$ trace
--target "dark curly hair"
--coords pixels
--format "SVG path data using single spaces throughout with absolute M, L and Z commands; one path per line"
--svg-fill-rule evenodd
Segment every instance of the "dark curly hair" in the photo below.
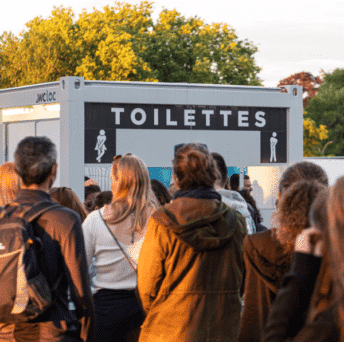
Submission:
M 278 240 L 282 245 L 285 251 L 291 258 L 294 251 L 295 240 L 298 234 L 304 229 L 310 227 L 310 223 L 309 216 L 311 207 L 314 201 L 317 197 L 319 193 L 324 191 L 328 188 L 323 184 L 315 180 L 311 181 L 304 180 L 296 182 L 283 192 L 282 196 L 279 200 L 276 213 L 274 215 L 274 219 L 277 224 L 276 236 Z
M 220 177 L 214 160 L 211 156 L 208 150 L 199 144 L 191 143 L 183 146 L 176 153 L 173 162 L 173 171 L 177 179 L 179 188 L 183 190 L 199 187 L 213 187 L 216 180 Z

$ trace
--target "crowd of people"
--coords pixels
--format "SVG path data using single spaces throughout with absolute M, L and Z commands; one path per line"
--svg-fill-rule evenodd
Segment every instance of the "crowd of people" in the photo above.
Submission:
M 253 196 L 250 179 L 246 175 L 243 189 L 239 189 L 239 175 L 229 177 L 224 157 L 200 144 L 186 144 L 177 149 L 172 164 L 173 173 L 170 190 L 157 180 L 150 180 L 148 170 L 143 160 L 130 153 L 114 156 L 111 171 L 111 191 L 102 191 L 96 181 L 85 178 L 85 197 L 83 203 L 69 187 L 53 187 L 57 171 L 56 146 L 46 137 L 27 137 L 18 144 L 13 161 L 0 165 L 0 204 L 3 210 L 11 205 L 11 214 L 15 215 L 42 202 L 54 202 L 60 204 L 36 217 L 33 223 L 35 233 L 41 242 L 38 254 L 38 263 L 54 295 L 54 303 L 35 319 L 17 321 L 0 319 L 0 341 L 72 341 L 120 342 L 130 341 L 151 342 L 188 341 L 192 342 L 221 341 L 241 342 L 308 341 L 344 341 L 344 268 L 344 177 L 338 179 L 333 186 L 329 187 L 327 175 L 321 167 L 310 162 L 302 161 L 287 167 L 280 180 L 276 210 L 268 227 L 264 226 Z M 3 305 L 0 294 L 0 318 Z M 4 275 L 0 263 L 0 278 Z M 0 218 L 1 230 L 3 214 Z

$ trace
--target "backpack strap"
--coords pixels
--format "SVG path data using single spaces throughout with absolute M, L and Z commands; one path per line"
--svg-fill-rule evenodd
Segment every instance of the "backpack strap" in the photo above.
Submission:
M 72 301 L 70 292 L 73 287 L 73 283 L 69 276 L 68 272 L 62 272 L 55 284 L 52 288 L 52 292 L 56 294 L 59 286 L 64 276 L 65 276 L 68 284 L 67 292 L 68 308 L 68 315 L 64 318 L 67 324 L 67 329 L 68 333 L 80 334 L 80 324 L 76 315 L 74 305 Z M 44 213 L 49 210 L 63 207 L 62 205 L 49 201 L 43 201 L 34 205 L 30 208 L 24 212 L 23 218 L 30 222 L 31 222 L 40 217 Z
M 12 202 L 4 206 L 0 207 L 0 219 L 6 216 L 9 217 L 19 208 L 21 209 L 16 215 L 17 217 L 22 218 L 30 222 L 34 221 L 36 219 L 45 212 L 49 210 L 62 207 L 60 204 L 49 201 L 42 201 L 34 205 L 31 203 L 24 203 L 20 204 L 16 202 Z
M 4 218 L 5 217 L 9 217 L 11 216 L 13 212 L 15 212 L 20 205 L 17 203 L 12 202 L 12 203 L 7 204 L 4 206 L 0 207 L 0 220 Z
M 34 221 L 36 219 L 40 216 L 45 212 L 52 209 L 60 208 L 63 207 L 59 204 L 49 201 L 43 201 L 34 205 L 24 213 L 23 218 L 30 222 Z

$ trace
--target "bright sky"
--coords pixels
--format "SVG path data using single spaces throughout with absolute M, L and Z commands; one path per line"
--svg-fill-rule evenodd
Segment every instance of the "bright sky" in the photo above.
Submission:
M 315 75 L 319 75 L 322 68 L 325 72 L 330 72 L 337 68 L 344 68 L 344 0 L 337 1 L 329 0 L 298 1 L 278 0 L 271 1 L 261 0 L 252 1 L 240 0 L 213 0 L 209 1 L 179 0 L 155 0 L 154 5 L 154 17 L 157 17 L 162 8 L 175 9 L 187 17 L 196 15 L 208 23 L 217 22 L 227 23 L 234 28 L 240 40 L 247 39 L 255 44 L 260 51 L 255 54 L 257 65 L 263 69 L 259 75 L 265 86 L 277 86 L 278 82 L 292 74 L 304 71 L 310 72 Z M 37 16 L 46 18 L 50 15 L 54 5 L 59 6 L 71 7 L 77 15 L 84 8 L 91 12 L 93 7 L 100 9 L 106 5 L 114 5 L 113 1 L 97 0 L 0 0 L 0 34 L 5 31 L 11 31 L 16 34 L 25 28 L 25 23 Z M 127 3 L 136 4 L 140 1 L 128 0 Z

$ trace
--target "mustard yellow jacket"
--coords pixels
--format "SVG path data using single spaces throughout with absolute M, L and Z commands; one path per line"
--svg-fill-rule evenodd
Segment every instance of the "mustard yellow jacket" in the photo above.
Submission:
M 138 290 L 146 316 L 141 331 L 139 342 L 200 341 L 236 341 L 238 333 L 241 307 L 241 289 L 243 277 L 243 239 L 246 234 L 244 217 L 236 210 L 228 207 L 216 199 L 202 199 L 181 197 L 158 209 L 152 216 L 148 224 L 146 236 L 140 254 L 138 268 Z

